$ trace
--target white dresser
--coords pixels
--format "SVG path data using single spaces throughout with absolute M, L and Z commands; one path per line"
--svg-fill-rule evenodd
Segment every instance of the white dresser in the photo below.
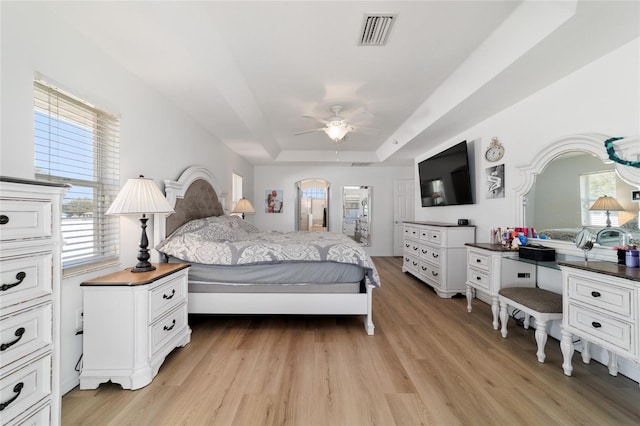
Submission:
M 475 242 L 475 226 L 460 226 L 451 224 L 424 222 L 404 222 L 403 227 L 404 231 L 403 272 L 409 272 L 432 287 L 440 297 L 449 298 L 457 294 L 463 294 L 466 290 L 466 251 L 465 244 Z
M 571 376 L 572 372 L 571 360 L 574 351 L 573 336 L 579 336 L 583 344 L 582 358 L 584 363 L 589 363 L 591 358 L 590 345 L 595 344 L 607 350 L 609 354 L 608 368 L 611 375 L 618 375 L 618 356 L 640 363 L 640 316 L 638 311 L 640 307 L 640 268 L 630 268 L 610 262 L 591 261 L 589 262 L 558 262 L 562 271 L 563 287 L 563 317 L 561 345 L 564 360 L 563 365 L 564 374 Z
M 61 266 L 61 203 L 68 186 L 1 177 L 0 183 L 0 418 L 3 425 L 25 424 L 60 424 L 61 395 L 60 390 L 60 350 L 59 321 Z
M 80 389 L 95 389 L 102 383 L 109 381 L 120 384 L 123 388 L 135 390 L 145 386 L 153 380 L 167 355 L 176 347 L 184 346 L 190 342 L 191 331 L 188 325 L 187 300 L 189 263 L 154 263 L 157 269 L 149 272 L 133 273 L 128 269 L 82 283 L 84 316 L 83 365 L 80 380 Z
M 467 269 L 466 288 L 467 308 L 468 312 L 472 312 L 472 299 L 477 297 L 491 305 L 492 315 L 492 327 L 497 330 L 499 326 L 499 306 L 498 293 L 501 288 L 512 287 L 536 287 L 536 265 L 516 261 L 508 258 L 518 258 L 518 251 L 507 249 L 498 244 L 480 243 L 467 243 Z

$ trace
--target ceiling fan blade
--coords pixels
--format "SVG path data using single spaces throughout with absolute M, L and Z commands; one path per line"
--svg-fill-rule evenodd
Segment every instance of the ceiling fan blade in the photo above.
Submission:
M 381 129 L 367 127 L 357 126 L 351 126 L 353 129 L 353 131 L 362 134 L 371 135 L 375 135 L 379 133 Z
M 294 135 L 300 135 L 314 132 L 323 131 L 326 129 L 324 128 L 318 128 L 314 129 L 306 130 L 294 133 Z
M 321 118 L 313 116 L 305 115 L 303 115 L 300 117 L 314 120 L 326 126 L 328 126 L 328 122 L 325 120 Z
M 374 115 L 370 112 L 365 110 L 361 110 L 361 111 L 356 112 L 347 117 L 347 121 L 350 123 L 354 123 L 373 119 Z

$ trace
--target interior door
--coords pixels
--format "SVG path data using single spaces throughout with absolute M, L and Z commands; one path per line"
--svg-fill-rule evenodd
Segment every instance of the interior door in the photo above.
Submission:
M 415 196 L 414 192 L 415 188 L 415 184 L 413 179 L 402 179 L 394 181 L 394 192 L 393 196 L 394 202 L 394 256 L 402 256 L 403 248 L 403 221 L 410 221 L 414 219 L 415 210 L 414 202 Z

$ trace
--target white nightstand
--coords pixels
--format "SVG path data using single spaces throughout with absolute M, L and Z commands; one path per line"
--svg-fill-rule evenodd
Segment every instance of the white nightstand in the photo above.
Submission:
M 188 325 L 187 304 L 188 269 L 190 265 L 185 263 L 162 263 L 154 265 L 157 269 L 151 272 L 133 273 L 128 269 L 82 283 L 83 295 L 83 365 L 80 381 L 80 389 L 95 389 L 102 383 L 109 381 L 120 384 L 124 389 L 138 389 L 150 383 L 156 375 L 166 356 L 175 348 L 190 343 L 191 330 Z

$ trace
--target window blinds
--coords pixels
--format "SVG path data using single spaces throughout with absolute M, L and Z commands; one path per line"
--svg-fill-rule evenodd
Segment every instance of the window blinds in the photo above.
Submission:
M 35 174 L 38 179 L 71 184 L 72 188 L 67 193 L 63 203 L 62 235 L 64 241 L 62 259 L 64 268 L 112 260 L 119 255 L 119 216 L 106 216 L 105 212 L 119 191 L 119 117 L 103 111 L 41 80 L 35 80 L 34 85 L 34 124 Z

